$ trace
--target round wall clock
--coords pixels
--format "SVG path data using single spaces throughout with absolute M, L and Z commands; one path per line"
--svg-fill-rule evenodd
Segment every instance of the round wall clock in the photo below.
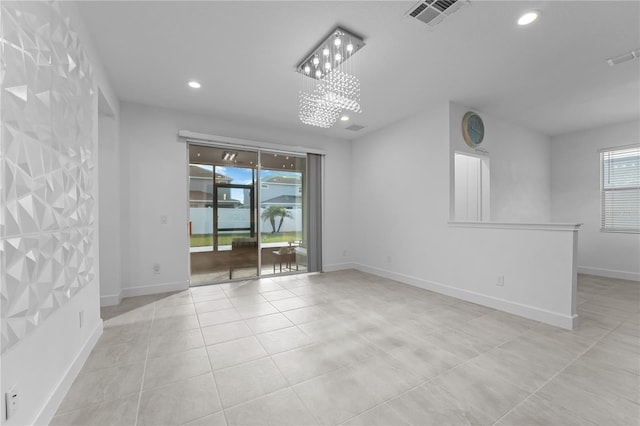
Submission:
M 470 111 L 464 114 L 462 122 L 462 129 L 463 137 L 467 145 L 473 148 L 481 144 L 483 140 L 484 134 L 484 125 L 482 119 L 476 113 Z

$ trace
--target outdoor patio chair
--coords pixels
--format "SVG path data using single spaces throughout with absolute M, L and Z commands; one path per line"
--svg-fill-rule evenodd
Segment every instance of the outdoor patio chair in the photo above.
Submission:
M 295 247 L 288 247 L 280 247 L 280 249 L 272 252 L 274 258 L 274 262 L 273 267 L 274 275 L 276 272 L 276 262 L 278 262 L 280 267 L 280 272 L 282 272 L 282 264 L 285 263 L 285 268 L 292 269 L 292 262 L 296 262 L 296 270 L 298 270 L 298 265 L 296 261 L 296 256 Z

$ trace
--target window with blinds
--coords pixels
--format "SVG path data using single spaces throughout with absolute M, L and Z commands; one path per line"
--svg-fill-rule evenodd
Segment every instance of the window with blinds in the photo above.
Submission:
M 602 150 L 600 154 L 601 182 L 601 230 L 616 232 L 640 232 L 640 146 Z

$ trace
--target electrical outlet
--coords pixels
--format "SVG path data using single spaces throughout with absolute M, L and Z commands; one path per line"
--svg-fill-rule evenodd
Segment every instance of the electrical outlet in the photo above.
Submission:
M 79 311 L 79 328 L 83 328 L 84 322 L 84 311 L 82 310 L 83 311 Z
M 154 263 L 153 268 L 154 274 L 159 274 L 160 272 L 160 264 L 158 263 Z
M 19 406 L 18 401 L 19 403 L 18 392 L 15 385 L 8 390 L 5 394 L 6 420 L 8 420 L 15 416 Z
M 345 257 L 347 256 L 347 250 L 343 250 L 342 256 Z
M 167 217 L 166 215 L 162 215 L 160 218 L 160 222 L 162 225 L 166 225 L 167 223 Z
M 504 286 L 504 275 L 502 274 L 498 274 L 497 279 L 496 285 L 499 286 Z

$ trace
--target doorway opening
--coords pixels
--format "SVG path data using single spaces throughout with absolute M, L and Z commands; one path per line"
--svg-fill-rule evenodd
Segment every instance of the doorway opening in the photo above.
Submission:
M 489 162 L 488 157 L 480 157 L 456 152 L 454 165 L 455 177 L 454 195 L 455 199 L 454 210 L 454 217 L 456 221 L 486 221 L 490 220 L 490 185 Z
M 210 284 L 273 275 L 306 272 L 308 239 L 306 213 L 307 185 L 306 156 L 275 152 L 242 150 L 189 144 L 189 221 L 191 285 Z

